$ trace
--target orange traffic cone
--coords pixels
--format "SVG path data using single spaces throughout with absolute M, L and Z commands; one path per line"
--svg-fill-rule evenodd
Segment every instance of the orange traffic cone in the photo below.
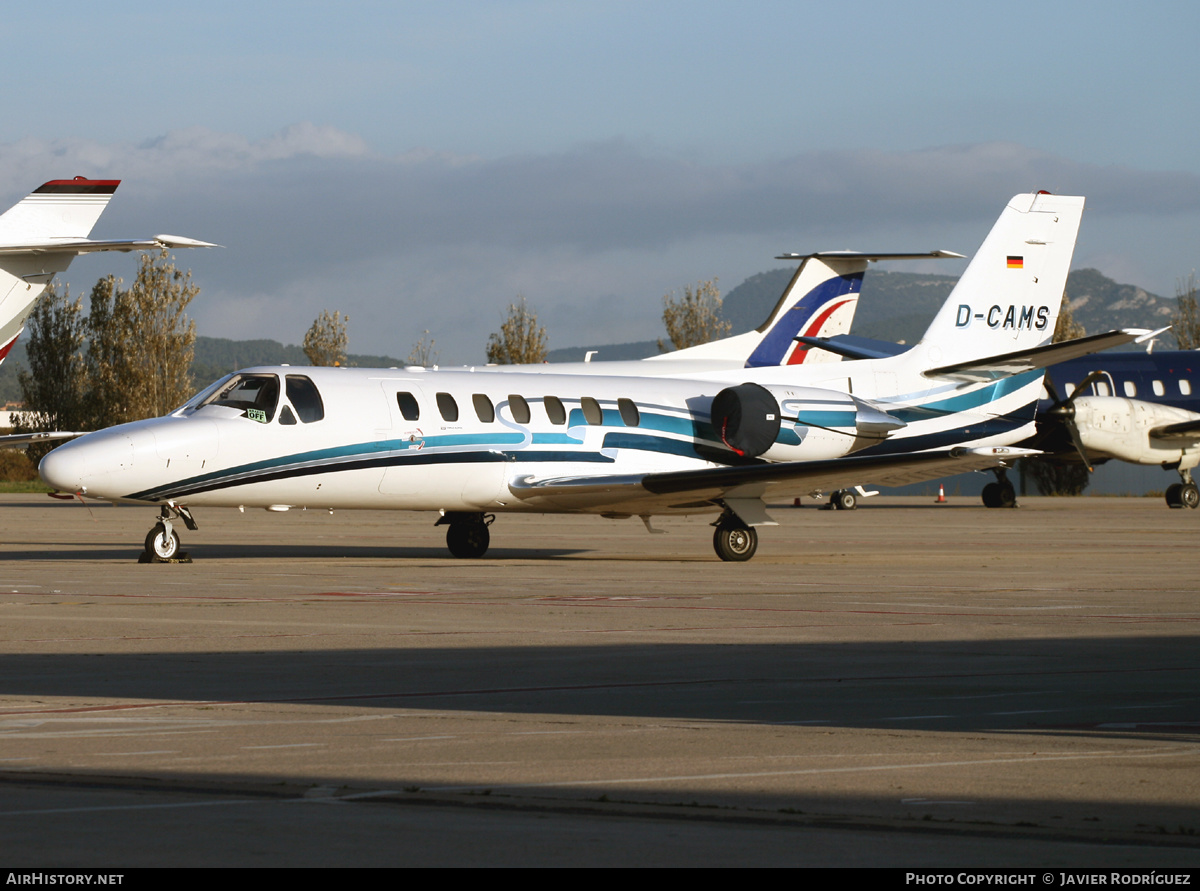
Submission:
M 939 493 L 937 498 L 935 501 L 936 504 L 941 504 L 948 503 L 947 499 L 944 493 L 944 486 L 941 484 L 939 484 Z

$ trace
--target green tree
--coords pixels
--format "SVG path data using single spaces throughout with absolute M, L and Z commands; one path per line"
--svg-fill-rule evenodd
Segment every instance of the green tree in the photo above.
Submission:
M 1056 326 L 1052 339 L 1053 344 L 1086 336 L 1086 330 L 1084 326 L 1074 321 L 1070 301 L 1064 292 Z
M 487 360 L 490 364 L 537 364 L 545 361 L 548 349 L 548 341 L 545 328 L 537 324 L 537 314 L 528 308 L 525 298 L 521 296 L 517 304 L 510 304 L 508 315 L 502 322 L 500 331 L 490 334 L 486 348 Z
M 312 366 L 340 366 L 345 364 L 346 360 L 348 341 L 347 328 L 348 316 L 343 317 L 337 310 L 331 315 L 327 310 L 323 310 L 306 333 L 303 342 L 303 349 Z
M 1200 313 L 1197 306 L 1197 295 L 1198 285 L 1195 270 L 1189 274 L 1186 282 L 1178 280 L 1176 284 L 1176 295 L 1177 309 L 1172 318 L 1172 330 L 1180 350 L 1188 350 L 1200 347 Z
M 19 380 L 26 411 L 23 421 L 17 429 L 21 431 L 82 431 L 92 427 L 85 363 L 80 352 L 85 339 L 86 326 L 80 299 L 71 301 L 68 288 L 60 295 L 51 281 L 27 320 L 27 360 L 31 368 L 19 371 Z M 50 446 L 32 446 L 30 458 L 36 461 Z
M 727 336 L 731 329 L 731 323 L 721 318 L 722 299 L 717 284 L 717 278 L 699 282 L 695 288 L 685 285 L 683 298 L 678 301 L 672 293 L 664 296 L 663 320 L 672 349 L 683 349 Z M 660 352 L 668 352 L 667 343 L 660 339 L 657 344 Z
M 193 393 L 190 369 L 194 353 L 195 325 L 185 314 L 186 308 L 199 292 L 189 272 L 178 270 L 167 250 L 140 255 L 138 274 L 131 288 L 122 290 L 121 280 L 108 275 L 93 287 L 87 326 L 88 336 L 87 361 L 94 426 L 98 428 L 166 414 L 184 402 Z

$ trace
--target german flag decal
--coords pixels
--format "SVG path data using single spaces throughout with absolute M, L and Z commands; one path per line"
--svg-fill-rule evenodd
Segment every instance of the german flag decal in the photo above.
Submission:
M 1007 256 L 1007 268 L 1012 269 L 1023 269 L 1023 256 Z

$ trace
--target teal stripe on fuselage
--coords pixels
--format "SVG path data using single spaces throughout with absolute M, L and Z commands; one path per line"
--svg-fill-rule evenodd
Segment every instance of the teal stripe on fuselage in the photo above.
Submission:
M 971 392 L 946 398 L 923 405 L 896 407 L 882 401 L 878 404 L 891 415 L 907 423 L 927 420 L 977 408 L 1002 398 L 1040 380 L 1045 372 L 1033 371 L 1001 380 L 981 387 Z
M 801 426 L 838 427 L 854 428 L 856 424 L 856 413 L 852 411 L 800 411 L 797 416 L 796 424 Z
M 605 435 L 603 442 L 605 448 L 629 449 L 676 455 L 691 458 L 698 458 L 694 445 L 691 440 L 680 440 L 650 435 L 624 432 L 613 432 Z

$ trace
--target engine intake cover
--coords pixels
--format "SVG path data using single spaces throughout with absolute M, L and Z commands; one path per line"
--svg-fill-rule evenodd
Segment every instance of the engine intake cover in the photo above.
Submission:
M 740 455 L 756 457 L 767 451 L 775 442 L 781 428 L 781 411 L 775 398 L 765 387 L 752 383 L 747 383 L 724 389 L 714 397 L 711 408 L 712 423 L 724 444 Z

